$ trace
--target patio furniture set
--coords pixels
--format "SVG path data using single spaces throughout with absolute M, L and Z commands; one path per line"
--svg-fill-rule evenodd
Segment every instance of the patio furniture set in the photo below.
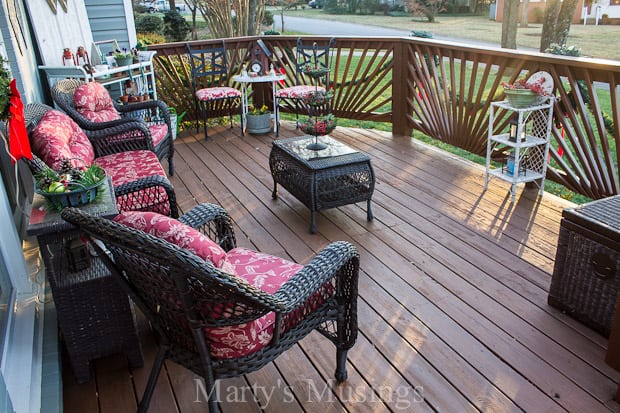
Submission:
M 170 174 L 174 174 L 170 118 L 164 102 L 154 101 L 118 106 L 99 83 L 67 79 L 53 85 L 52 95 L 64 113 L 42 104 L 28 104 L 24 113 L 34 156 L 28 163 L 34 176 L 50 168 L 57 171 L 69 164 L 74 169 L 84 169 L 94 164 L 104 169 L 107 181 L 95 199 L 81 205 L 55 209 L 46 200 L 47 188 L 37 188 L 28 229 L 29 234 L 37 236 L 57 309 L 59 324 L 77 382 L 91 380 L 90 360 L 118 352 L 125 352 L 132 367 L 142 366 L 144 361 L 136 330 L 133 304 L 137 305 L 161 338 L 160 348 L 138 410 L 146 412 L 164 359 L 172 359 L 205 378 L 209 391 L 215 389 L 215 380 L 239 375 L 259 369 L 315 329 L 334 343 L 337 350 L 335 379 L 346 381 L 346 353 L 355 343 L 357 332 L 356 304 L 359 256 L 353 244 L 338 241 L 327 246 L 304 266 L 280 258 L 237 247 L 231 219 L 221 207 L 203 203 L 179 218 L 174 190 L 159 160 L 167 160 Z M 375 181 L 369 157 L 327 137 L 333 150 L 313 158 L 287 145 L 303 137 L 273 142 L 274 189 L 278 182 L 312 209 L 311 232 L 316 232 L 315 211 L 365 200 L 371 220 L 370 201 Z M 226 338 L 231 330 L 244 339 L 237 346 Z M 209 401 L 210 411 L 217 411 L 217 396 Z M 288 179 L 295 175 L 302 179 L 298 182 Z
M 138 306 L 162 341 L 138 410 L 146 412 L 164 361 L 169 358 L 206 379 L 207 392 L 216 391 L 215 380 L 241 375 L 261 368 L 315 329 L 336 345 L 336 380 L 346 381 L 346 354 L 357 338 L 357 281 L 360 261 L 356 247 L 347 242 L 330 243 L 305 266 L 237 246 L 230 216 L 219 205 L 200 204 L 179 218 L 174 191 L 159 160 L 167 160 L 170 174 L 174 173 L 170 118 L 167 107 L 159 100 L 118 107 L 99 84 L 67 80 L 56 83 L 52 95 L 65 114 L 41 104 L 27 104 L 25 115 L 35 157 L 29 164 L 34 174 L 48 166 L 57 170 L 61 161 L 68 160 L 77 168 L 97 164 L 106 171 L 109 181 L 102 196 L 87 205 L 52 211 L 39 194 L 35 198 L 28 232 L 38 237 L 59 316 L 60 325 L 78 383 L 90 380 L 90 360 L 119 351 L 125 352 L 132 367 L 142 366 L 143 358 L 135 327 L 133 304 Z M 617 197 L 565 213 L 548 303 L 571 312 L 604 334 L 620 335 L 612 322 L 619 287 L 618 220 L 620 205 Z M 317 231 L 316 212 L 366 200 L 367 221 L 374 219 L 370 205 L 376 181 L 370 157 L 328 136 L 275 139 L 268 160 L 274 183 L 272 198 L 278 198 L 278 183 L 310 210 L 310 233 Z M 243 91 L 231 88 L 199 88 L 200 71 L 223 76 L 227 73 L 224 48 L 194 50 L 189 46 L 197 113 L 201 112 L 207 139 L 207 113 L 231 115 L 241 101 L 242 131 L 248 103 L 247 84 L 257 81 L 238 78 Z M 272 84 L 277 136 L 279 116 L 278 101 L 292 98 L 298 106 L 302 92 L 294 96 L 276 91 L 279 76 L 260 79 Z M 327 147 L 321 150 L 309 149 L 308 142 L 315 138 Z M 572 259 L 594 263 L 582 271 Z M 209 411 L 218 411 L 217 397 L 210 397 Z M 232 343 L 225 337 L 232 332 L 243 340 Z M 609 363 L 617 368 L 619 356 L 611 354 Z

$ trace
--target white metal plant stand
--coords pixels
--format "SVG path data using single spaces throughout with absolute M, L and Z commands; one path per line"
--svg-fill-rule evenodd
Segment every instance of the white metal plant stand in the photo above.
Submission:
M 490 110 L 486 160 L 485 191 L 491 177 L 497 177 L 511 183 L 511 199 L 513 203 L 516 198 L 516 187 L 517 183 L 535 182 L 543 195 L 549 148 L 550 135 L 552 124 L 554 97 L 545 97 L 542 103 L 538 103 L 525 108 L 514 108 L 508 101 L 492 102 Z M 492 167 L 491 160 L 493 153 L 498 151 L 503 152 L 507 161 L 502 167 Z M 497 132 L 509 125 L 510 111 L 516 119 L 516 130 L 512 132 L 513 140 L 509 132 Z

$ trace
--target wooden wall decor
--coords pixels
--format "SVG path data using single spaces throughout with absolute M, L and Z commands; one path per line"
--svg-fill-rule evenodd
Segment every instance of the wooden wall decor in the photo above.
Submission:
M 47 2 L 50 8 L 53 12 L 55 14 L 56 14 L 58 9 L 57 5 L 60 4 L 61 7 L 66 14 L 68 10 L 67 3 L 68 0 L 47 0 Z

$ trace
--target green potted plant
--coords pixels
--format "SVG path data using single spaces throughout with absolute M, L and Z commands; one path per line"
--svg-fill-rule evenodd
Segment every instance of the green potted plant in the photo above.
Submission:
M 0 55 L 0 121 L 6 121 L 9 116 L 9 99 L 11 95 L 10 89 L 9 85 L 12 79 L 12 76 L 9 70 L 6 66 L 7 61 L 4 57 Z
M 271 114 L 268 107 L 265 104 L 260 107 L 256 107 L 253 105 L 249 105 L 246 119 L 247 125 L 247 129 L 250 134 L 262 134 L 270 132 L 271 128 Z
M 121 50 L 117 49 L 113 54 L 113 55 L 118 66 L 127 66 L 133 63 L 134 57 L 133 53 L 125 48 Z

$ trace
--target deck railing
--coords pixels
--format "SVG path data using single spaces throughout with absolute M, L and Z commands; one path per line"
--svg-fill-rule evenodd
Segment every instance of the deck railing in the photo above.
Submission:
M 620 62 L 570 57 L 486 47 L 478 47 L 457 43 L 418 38 L 356 37 L 338 37 L 331 58 L 333 91 L 334 95 L 332 110 L 337 117 L 391 123 L 393 134 L 410 136 L 414 130 L 479 155 L 485 155 L 490 102 L 503 99 L 502 81 L 510 82 L 529 73 L 543 70 L 551 74 L 555 83 L 554 125 L 552 131 L 548 178 L 578 193 L 597 199 L 620 193 L 620 181 L 618 173 L 618 157 L 620 134 L 620 107 L 618 97 Z M 157 52 L 155 60 L 159 96 L 171 106 L 193 113 L 193 101 L 185 43 L 170 43 L 149 47 Z M 285 68 L 287 75 L 286 85 L 294 84 L 294 50 L 297 36 L 262 36 L 263 40 L 273 52 L 272 59 L 277 67 Z M 232 84 L 232 76 L 240 72 L 242 64 L 249 62 L 256 37 L 245 37 L 225 40 L 229 55 L 229 76 L 212 80 L 213 84 Z M 509 113 L 499 113 L 503 120 L 497 123 L 497 132 L 508 129 Z M 327 42 L 328 37 L 308 36 L 308 41 Z M 204 40 L 196 43 L 206 45 L 217 41 Z

